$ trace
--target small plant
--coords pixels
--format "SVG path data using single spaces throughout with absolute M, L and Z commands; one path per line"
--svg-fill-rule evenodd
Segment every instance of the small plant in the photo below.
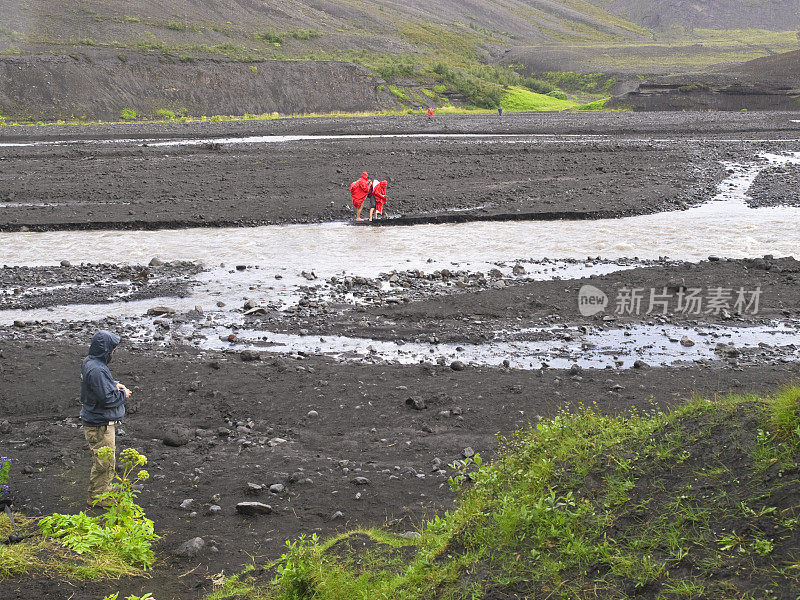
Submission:
M 255 65 L 250 65 L 249 67 L 252 73 L 257 75 L 258 73 L 258 67 Z
M 159 109 L 155 111 L 155 115 L 161 119 L 172 120 L 176 119 L 176 115 L 174 111 L 166 109 Z
M 10 489 L 7 483 L 9 475 L 12 459 L 5 457 L 0 457 L 0 502 L 8 496 Z
M 121 116 L 120 114 L 122 120 L 131 121 L 137 119 L 137 114 L 134 109 L 126 108 L 121 110 Z
M 299 40 L 306 41 L 318 37 L 322 35 L 319 31 L 312 29 L 296 29 L 289 32 L 290 37 Z
M 139 596 L 131 595 L 126 597 L 125 600 L 157 600 L 149 593 Z M 119 593 L 117 592 L 110 595 L 104 596 L 103 600 L 119 600 Z
M 79 554 L 105 552 L 116 556 L 130 564 L 149 568 L 155 559 L 150 544 L 159 537 L 154 533 L 153 522 L 145 517 L 144 510 L 134 502 L 139 492 L 133 488 L 134 482 L 145 482 L 150 474 L 142 468 L 147 462 L 147 458 L 132 448 L 127 448 L 120 455 L 121 474 L 115 474 L 111 492 L 103 494 L 96 499 L 95 505 L 106 506 L 106 512 L 98 517 L 91 517 L 82 512 L 76 515 L 62 515 L 57 513 L 43 519 L 38 523 L 43 535 L 61 538 L 61 543 Z M 98 449 L 98 459 L 109 460 L 115 451 L 108 447 Z M 140 469 L 134 478 L 133 471 Z
M 134 16 L 125 16 L 124 19 L 126 22 L 133 23 L 140 23 L 141 21 L 142 20 L 138 17 Z
M 287 540 L 285 544 L 287 551 L 281 557 L 273 583 L 283 588 L 288 598 L 304 598 L 310 596 L 313 589 L 313 583 L 311 575 L 314 554 L 319 548 L 317 534 L 313 534 L 310 539 L 303 535 L 295 541 Z
M 92 46 L 96 46 L 96 42 L 93 39 L 89 38 L 84 38 L 79 40 L 79 44 L 83 45 Z
M 254 34 L 254 38 L 260 39 L 269 44 L 273 44 L 279 46 L 283 43 L 284 39 L 283 35 L 273 30 L 269 30 L 264 32 Z
M 448 481 L 451 490 L 455 492 L 461 488 L 465 481 L 472 479 L 473 475 L 471 471 L 471 467 L 475 466 L 477 471 L 480 471 L 482 464 L 482 460 L 478 452 L 473 457 L 469 457 L 464 460 L 458 460 L 448 466 L 456 472 L 455 476 L 450 477 Z

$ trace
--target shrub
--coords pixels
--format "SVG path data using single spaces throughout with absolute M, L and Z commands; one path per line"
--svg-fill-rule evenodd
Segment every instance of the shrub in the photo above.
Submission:
M 255 65 L 250 65 L 249 67 L 252 73 L 254 74 L 258 74 L 258 67 Z
M 567 100 L 568 98 L 567 94 L 560 90 L 554 90 L 552 91 L 547 93 L 546 95 L 561 100 Z
M 273 30 L 269 30 L 264 32 L 254 34 L 254 37 L 262 40 L 269 44 L 280 45 L 284 42 L 284 35 Z
M 312 29 L 296 29 L 289 32 L 290 37 L 299 40 L 306 41 L 315 38 L 319 37 L 322 35 L 319 31 Z
M 121 119 L 126 121 L 137 120 L 137 114 L 134 109 L 126 108 L 121 110 Z
M 89 552 L 95 554 L 99 552 L 113 555 L 129 564 L 149 568 L 155 559 L 150 543 L 159 537 L 154 533 L 153 522 L 145 517 L 144 510 L 134 502 L 139 491 L 133 488 L 134 482 L 145 482 L 149 477 L 149 473 L 140 467 L 146 466 L 147 458 L 132 448 L 127 448 L 120 454 L 121 475 L 115 473 L 111 492 L 101 495 L 96 501 L 95 505 L 107 506 L 106 512 L 98 517 L 91 517 L 82 512 L 76 515 L 62 515 L 57 513 L 40 520 L 39 527 L 43 535 L 60 538 L 62 544 L 80 554 Z M 109 447 L 103 447 L 98 452 L 98 458 L 108 460 L 115 452 Z M 134 480 L 132 472 L 139 469 Z
M 175 112 L 167 109 L 159 109 L 155 111 L 155 115 L 160 118 L 170 120 L 175 120 L 176 116 Z

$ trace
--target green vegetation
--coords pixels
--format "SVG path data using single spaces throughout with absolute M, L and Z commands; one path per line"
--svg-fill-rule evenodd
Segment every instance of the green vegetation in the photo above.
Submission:
M 540 94 L 521 87 L 512 87 L 502 96 L 501 103 L 504 108 L 508 110 L 531 111 L 557 111 L 576 107 L 576 103 L 566 99 L 566 93 L 563 98 L 555 97 L 548 94 Z
M 605 105 L 609 98 L 605 98 L 603 99 L 580 105 L 574 107 L 575 110 L 586 111 L 604 110 Z
M 307 41 L 321 36 L 323 34 L 317 30 L 311 29 L 296 29 L 289 32 L 289 36 L 296 40 Z
M 129 108 L 125 108 L 121 110 L 120 118 L 125 121 L 131 121 L 137 119 L 137 114 L 135 110 Z
M 402 102 L 407 103 L 411 102 L 409 97 L 404 89 L 395 85 L 389 85 L 388 88 L 391 93 Z
M 749 395 L 691 400 L 669 411 L 653 409 L 618 415 L 602 415 L 595 406 L 562 412 L 501 440 L 498 455 L 491 464 L 459 462 L 450 484 L 461 491 L 455 508 L 421 526 L 418 537 L 400 536 L 383 530 L 359 529 L 322 541 L 315 536 L 289 541 L 281 559 L 265 567 L 273 579 L 269 585 L 254 567 L 230 579 L 206 600 L 240 599 L 276 600 L 378 598 L 397 600 L 474 599 L 508 596 L 569 599 L 628 598 L 641 594 L 661 600 L 692 598 L 749 599 L 774 597 L 767 590 L 800 589 L 795 540 L 800 521 L 800 483 L 794 475 L 800 455 L 800 385 L 791 385 L 766 398 Z
M 152 565 L 154 557 L 149 543 L 159 537 L 154 534 L 152 521 L 146 519 L 142 510 L 134 501 L 138 491 L 132 488 L 133 483 L 147 481 L 147 471 L 139 470 L 134 480 L 133 471 L 146 464 L 146 458 L 130 448 L 121 453 L 122 474 L 115 476 L 112 492 L 102 495 L 95 504 L 105 506 L 105 513 L 94 518 L 83 512 L 73 515 L 54 514 L 40 519 L 14 515 L 19 531 L 25 538 L 21 543 L 0 545 L 0 584 L 6 579 L 39 572 L 80 580 L 99 580 L 139 574 Z M 12 524 L 4 513 L 0 513 L 0 539 L 6 539 L 12 532 Z M 102 448 L 105 455 L 113 451 L 109 448 Z
M 278 32 L 271 30 L 263 32 L 254 34 L 254 37 L 263 41 L 269 44 L 280 46 L 284 41 L 284 35 Z
M 139 491 L 133 488 L 133 483 L 146 481 L 149 477 L 148 471 L 139 468 L 147 464 L 147 458 L 131 448 L 127 448 L 120 455 L 122 475 L 115 473 L 112 492 L 101 495 L 95 502 L 95 506 L 106 506 L 106 513 L 96 518 L 81 512 L 76 515 L 62 515 L 57 513 L 39 520 L 39 528 L 44 536 L 59 538 L 62 544 L 78 554 L 106 555 L 115 557 L 120 561 L 133 567 L 149 568 L 155 559 L 150 543 L 159 537 L 154 532 L 153 522 L 145 517 L 144 510 L 134 502 Z M 109 460 L 115 452 L 109 447 L 103 447 L 97 452 L 100 460 Z M 133 471 L 140 469 L 133 479 Z
M 167 28 L 171 30 L 178 31 L 186 31 L 201 32 L 202 28 L 199 26 L 178 21 L 174 20 L 176 21 L 171 21 L 167 24 Z
M 77 42 L 81 45 L 91 46 L 95 46 L 97 45 L 93 39 L 89 38 L 83 38 Z

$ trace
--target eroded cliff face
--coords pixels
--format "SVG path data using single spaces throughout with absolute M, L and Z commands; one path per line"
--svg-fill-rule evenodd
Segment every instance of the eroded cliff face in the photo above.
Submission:
M 7 117 L 40 120 L 62 119 L 71 117 L 110 120 L 119 119 L 122 109 L 131 109 L 141 116 L 150 116 L 160 109 L 186 112 L 191 115 L 266 113 L 296 114 L 317 112 L 374 110 L 395 105 L 393 97 L 379 86 L 384 83 L 360 66 L 349 63 L 326 61 L 274 61 L 244 62 L 203 59 L 184 60 L 169 56 L 118 55 L 105 54 L 66 56 L 37 55 L 0 57 L 0 112 Z
M 760 110 L 800 111 L 800 83 L 795 87 L 768 82 L 742 79 L 731 76 L 706 77 L 695 75 L 657 78 L 643 82 L 633 91 L 614 97 L 605 104 L 609 108 L 625 108 L 638 111 L 689 110 L 721 110 L 725 111 Z

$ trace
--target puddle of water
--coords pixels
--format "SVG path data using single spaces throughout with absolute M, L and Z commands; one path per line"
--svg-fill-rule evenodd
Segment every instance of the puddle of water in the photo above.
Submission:
M 583 335 L 577 327 L 528 329 L 526 333 L 537 333 L 552 336 L 558 333 L 558 339 L 509 341 L 507 332 L 500 332 L 498 340 L 479 345 L 403 343 L 339 336 L 306 336 L 250 330 L 235 330 L 236 342 L 228 342 L 227 337 L 233 331 L 228 327 L 207 328 L 200 332 L 206 338 L 197 343 L 201 348 L 217 350 L 236 349 L 253 349 L 276 354 L 316 354 L 349 361 L 410 364 L 460 361 L 482 366 L 501 366 L 506 359 L 512 369 L 540 369 L 544 364 L 561 369 L 577 364 L 585 368 L 631 368 L 636 360 L 643 360 L 651 366 L 666 366 L 700 360 L 715 360 L 721 358 L 715 353 L 716 345 L 720 343 L 741 348 L 755 348 L 760 343 L 767 343 L 771 347 L 786 347 L 780 354 L 783 359 L 800 361 L 800 351 L 797 347 L 799 328 L 797 323 L 763 327 L 742 328 L 728 327 L 688 327 L 639 325 L 624 329 L 599 330 Z M 696 342 L 692 347 L 683 346 L 679 341 L 685 335 Z

